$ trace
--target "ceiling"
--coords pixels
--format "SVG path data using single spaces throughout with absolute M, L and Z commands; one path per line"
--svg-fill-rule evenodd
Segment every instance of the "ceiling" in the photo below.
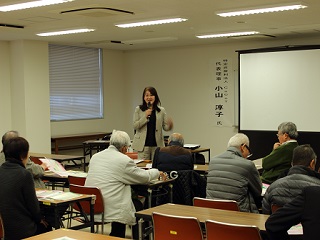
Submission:
M 305 37 L 320 36 L 320 19 L 319 15 L 320 5 L 320 0 L 306 0 L 302 2 L 309 7 L 301 10 L 224 18 L 214 14 L 218 11 L 243 9 L 249 7 L 272 5 L 283 3 L 292 3 L 292 1 L 284 0 L 181 0 L 75 0 L 72 2 L 24 10 L 8 12 L 0 12 L 0 40 L 6 41 L 19 40 L 32 40 L 47 41 L 51 43 L 122 50 L 128 50 L 152 48 L 221 43 L 239 41 L 283 39 Z M 188 21 L 177 23 L 125 29 L 116 27 L 115 24 L 167 18 L 180 17 L 188 19 Z M 234 32 L 239 31 L 259 31 L 259 35 L 248 37 L 209 39 L 197 39 L 195 35 Z M 40 37 L 35 33 L 66 30 L 76 28 L 95 28 L 95 32 L 47 37 Z M 0 6 L 24 2 L 23 0 L 1 0 Z M 134 14 L 110 10 L 110 8 L 131 12 Z M 23 26 L 25 28 L 15 28 L 7 25 Z M 60 13 L 76 9 L 79 11 Z

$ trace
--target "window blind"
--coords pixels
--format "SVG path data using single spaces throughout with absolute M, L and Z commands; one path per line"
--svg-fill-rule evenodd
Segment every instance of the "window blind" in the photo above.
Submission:
M 103 118 L 103 113 L 102 68 L 102 55 L 101 50 L 102 49 L 55 45 L 49 44 L 49 69 L 50 91 L 50 97 L 51 121 L 75 120 L 86 119 Z

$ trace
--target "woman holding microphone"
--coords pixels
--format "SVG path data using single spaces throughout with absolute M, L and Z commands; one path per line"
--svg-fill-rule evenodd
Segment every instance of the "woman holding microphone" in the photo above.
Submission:
M 132 145 L 133 150 L 138 152 L 138 159 L 146 159 L 153 160 L 154 153 L 156 148 L 164 146 L 164 139 L 162 130 L 169 131 L 173 128 L 173 122 L 171 118 L 167 116 L 165 109 L 161 106 L 161 102 L 157 93 L 156 89 L 153 87 L 146 87 L 143 92 L 142 99 L 142 104 L 136 107 L 134 114 L 133 126 L 134 126 L 135 133 Z

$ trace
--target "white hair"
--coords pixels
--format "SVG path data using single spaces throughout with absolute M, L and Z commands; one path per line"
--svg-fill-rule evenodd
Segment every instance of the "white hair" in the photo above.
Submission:
M 235 147 L 239 148 L 240 146 L 244 144 L 248 146 L 249 148 L 249 139 L 246 134 L 240 133 L 235 134 L 233 137 L 231 137 L 228 143 L 228 147 Z
M 131 144 L 130 138 L 128 134 L 127 133 L 123 131 L 113 130 L 110 140 L 110 144 L 114 146 L 120 151 L 122 147 L 127 146 L 128 148 Z

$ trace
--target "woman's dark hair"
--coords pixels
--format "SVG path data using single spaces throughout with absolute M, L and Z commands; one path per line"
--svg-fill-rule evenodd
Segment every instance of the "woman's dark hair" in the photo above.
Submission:
M 141 103 L 140 108 L 143 112 L 144 111 L 148 109 L 147 103 L 144 100 L 144 98 L 146 91 L 149 91 L 151 95 L 155 96 L 155 100 L 153 105 L 155 109 L 159 112 L 160 112 L 160 108 L 157 106 L 162 104 L 161 103 L 161 102 L 157 92 L 155 88 L 153 87 L 146 87 L 143 92 L 142 97 L 142 105 Z
M 17 159 L 22 161 L 23 159 L 27 158 L 29 150 L 29 144 L 26 139 L 25 139 L 21 137 L 14 137 L 16 138 L 12 138 L 5 142 L 4 146 L 3 147 L 3 151 L 6 158 L 12 158 Z

